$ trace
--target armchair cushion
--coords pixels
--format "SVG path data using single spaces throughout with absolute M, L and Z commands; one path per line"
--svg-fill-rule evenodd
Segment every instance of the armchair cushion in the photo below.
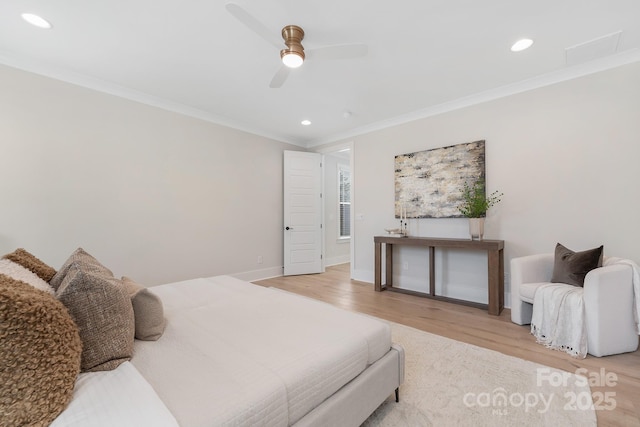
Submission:
M 556 283 L 563 283 L 582 287 L 584 284 L 585 277 L 589 271 L 602 266 L 603 252 L 603 246 L 596 248 L 579 252 L 575 252 L 558 243 L 557 244 L 555 250 L 553 273 L 551 278 L 551 282 Z
M 538 282 L 534 283 L 522 283 L 519 288 L 521 293 L 519 295 L 521 300 L 529 303 L 533 305 L 535 294 L 538 288 L 543 285 L 546 285 L 550 282 Z

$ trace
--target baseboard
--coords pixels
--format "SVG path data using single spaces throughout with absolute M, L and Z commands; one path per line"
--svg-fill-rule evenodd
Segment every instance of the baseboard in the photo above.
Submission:
M 365 282 L 373 284 L 375 282 L 374 278 L 374 274 L 373 271 L 365 270 L 360 270 L 354 269 L 353 271 L 353 275 L 352 279 L 358 281 Z
M 254 281 L 269 279 L 270 278 L 283 276 L 283 266 L 278 267 L 272 267 L 264 269 L 241 272 L 230 274 L 229 275 L 238 279 L 251 282 Z M 327 260 L 326 267 L 348 263 L 350 262 L 350 257 L 348 256 L 335 257 Z
M 346 255 L 336 256 L 337 257 L 326 258 L 325 262 L 325 266 L 332 266 L 347 263 L 351 262 L 350 261 L 350 256 L 351 255 L 347 254 Z
M 284 267 L 280 266 L 263 269 L 248 271 L 239 273 L 229 274 L 229 275 L 238 279 L 251 282 L 261 280 L 267 279 L 275 277 L 279 277 L 283 275 L 283 268 Z
M 375 283 L 374 274 L 373 272 L 366 270 L 361 270 L 353 269 L 353 279 L 358 281 L 370 283 L 372 284 Z M 511 295 L 509 291 L 505 291 L 504 308 L 510 308 Z

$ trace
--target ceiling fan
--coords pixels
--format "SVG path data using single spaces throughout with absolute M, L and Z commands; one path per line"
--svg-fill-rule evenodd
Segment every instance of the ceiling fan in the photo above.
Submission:
M 330 59 L 346 59 L 362 57 L 366 55 L 368 51 L 367 45 L 360 43 L 341 44 L 325 46 L 317 48 L 305 50 L 301 43 L 305 34 L 303 29 L 296 25 L 286 25 L 281 32 L 286 48 L 280 51 L 282 65 L 273 77 L 269 85 L 270 88 L 280 88 L 289 76 L 291 69 L 301 66 L 307 57 L 311 60 Z M 239 5 L 233 2 L 228 2 L 225 6 L 226 10 L 239 21 L 266 41 L 280 50 L 283 46 L 283 42 L 268 28 Z

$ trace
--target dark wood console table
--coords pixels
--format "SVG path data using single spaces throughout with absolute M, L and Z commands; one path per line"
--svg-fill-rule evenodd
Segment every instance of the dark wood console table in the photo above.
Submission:
M 375 250 L 375 291 L 387 290 L 411 294 L 439 300 L 457 303 L 487 309 L 490 315 L 499 315 L 504 307 L 504 240 L 479 240 L 444 238 L 374 236 Z M 486 251 L 488 260 L 488 304 L 484 304 L 436 295 L 435 288 L 435 248 L 450 248 L 478 250 Z M 394 245 L 429 247 L 429 293 L 425 293 L 409 290 L 394 288 L 392 283 L 393 249 Z M 382 285 L 382 249 L 385 245 L 386 259 L 386 284 Z

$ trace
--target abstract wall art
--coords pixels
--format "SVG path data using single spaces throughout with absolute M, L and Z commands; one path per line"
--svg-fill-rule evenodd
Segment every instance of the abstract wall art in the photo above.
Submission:
M 465 183 L 472 184 L 479 180 L 485 181 L 485 140 L 471 142 L 395 156 L 395 214 L 398 219 L 403 210 L 408 218 L 447 218 L 462 217 L 458 209 L 461 201 L 462 190 Z

